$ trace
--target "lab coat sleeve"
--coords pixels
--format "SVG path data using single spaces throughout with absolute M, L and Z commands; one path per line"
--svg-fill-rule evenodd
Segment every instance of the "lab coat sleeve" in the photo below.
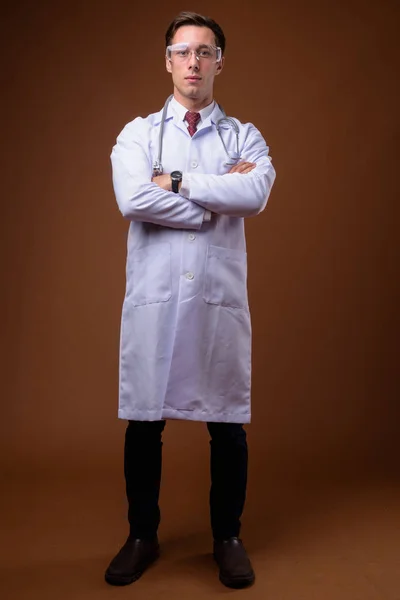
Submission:
M 121 213 L 127 220 L 147 222 L 173 228 L 194 229 L 199 229 L 202 224 L 206 210 L 198 204 L 189 202 L 182 195 L 166 191 L 151 181 L 152 175 L 152 167 L 149 150 L 149 126 L 143 118 L 137 118 L 123 128 L 117 139 L 111 153 L 112 177 L 113 185 L 117 203 Z
M 228 173 L 223 175 L 184 173 L 180 193 L 188 199 L 214 213 L 237 217 L 247 217 L 259 214 L 265 207 L 276 176 L 275 170 L 269 156 L 269 149 L 261 134 L 253 125 L 249 124 L 247 134 L 241 154 L 241 161 L 255 162 L 257 166 L 248 174 Z

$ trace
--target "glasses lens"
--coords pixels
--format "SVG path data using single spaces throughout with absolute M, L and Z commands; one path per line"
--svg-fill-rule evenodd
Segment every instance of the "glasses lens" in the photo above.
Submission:
M 208 45 L 196 45 L 181 43 L 168 46 L 167 53 L 168 58 L 174 61 L 185 61 L 194 53 L 199 60 L 210 61 L 219 61 L 221 58 L 221 49 Z

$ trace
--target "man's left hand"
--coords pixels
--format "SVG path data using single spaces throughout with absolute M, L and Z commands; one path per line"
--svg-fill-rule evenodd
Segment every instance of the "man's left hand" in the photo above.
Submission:
M 170 174 L 161 174 L 163 175 L 159 175 L 152 178 L 152 182 L 159 186 L 161 188 L 166 191 L 172 191 L 172 183 Z

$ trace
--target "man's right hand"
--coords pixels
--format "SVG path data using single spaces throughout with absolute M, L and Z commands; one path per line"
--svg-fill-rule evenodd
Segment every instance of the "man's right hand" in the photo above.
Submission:
M 247 161 L 242 161 L 233 166 L 229 172 L 230 173 L 235 173 L 246 174 L 253 170 L 256 166 L 256 163 L 246 162 Z

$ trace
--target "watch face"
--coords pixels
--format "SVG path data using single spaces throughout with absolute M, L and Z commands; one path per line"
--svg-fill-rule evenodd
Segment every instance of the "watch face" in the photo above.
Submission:
M 177 180 L 181 180 L 182 178 L 182 172 L 178 171 L 175 171 L 171 172 L 171 178 Z

